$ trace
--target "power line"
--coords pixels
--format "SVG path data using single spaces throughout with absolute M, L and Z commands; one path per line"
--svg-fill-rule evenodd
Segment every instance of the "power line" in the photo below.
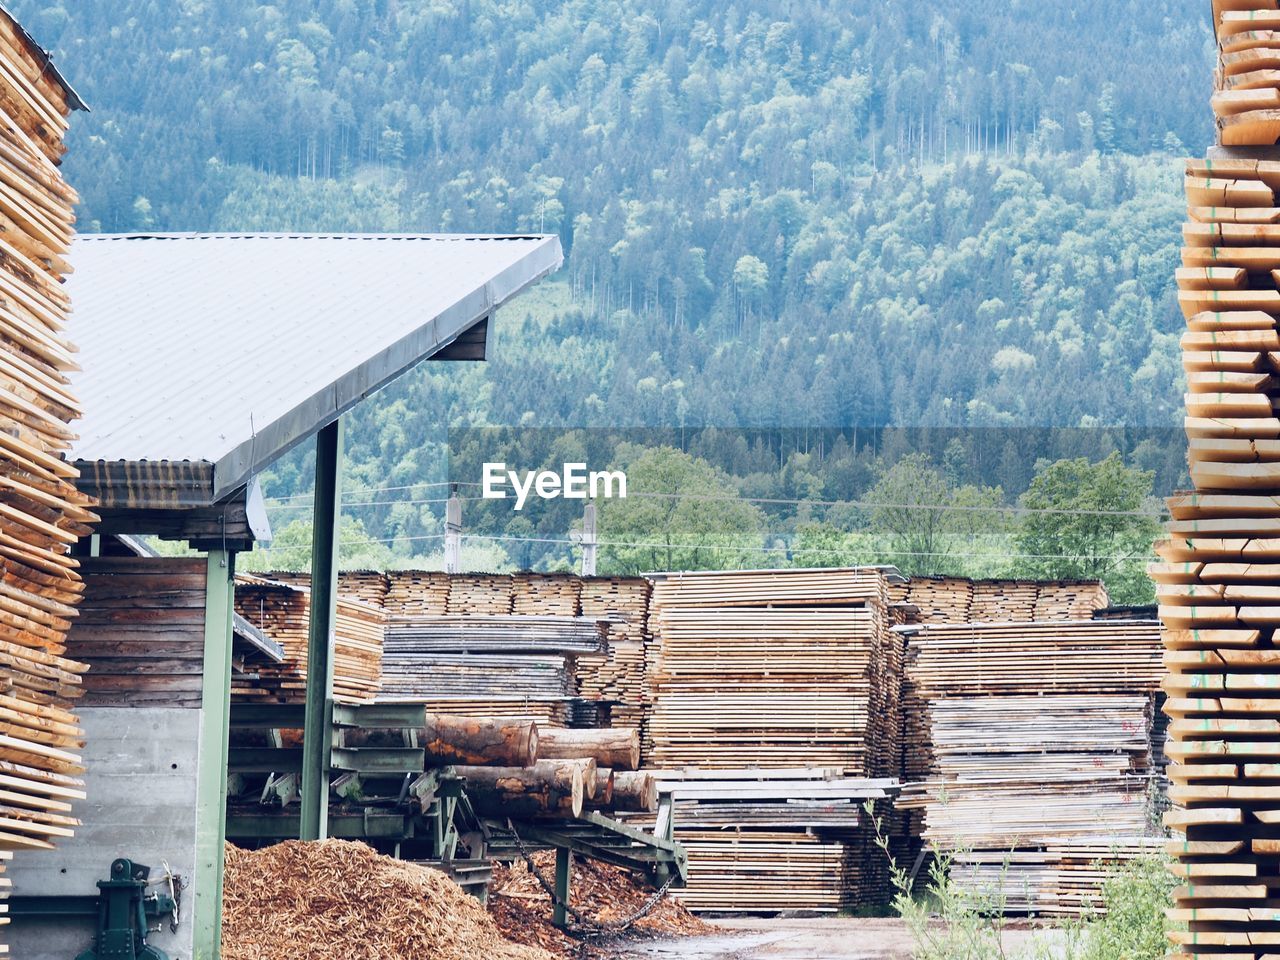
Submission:
M 597 546 L 606 547 L 676 550 L 717 550 L 735 552 L 773 554 L 778 553 L 796 553 L 833 556 L 847 556 L 857 550 L 845 550 L 788 546 L 770 547 L 725 544 L 598 541 Z M 1065 554 L 1049 555 L 976 553 L 935 551 L 906 551 L 886 549 L 880 553 L 887 556 L 908 557 L 952 557 L 998 559 L 1052 560 L 1096 560 L 1127 561 L 1148 558 L 1144 555 L 1121 555 Z M 563 538 L 522 537 L 501 535 L 462 534 L 462 540 L 552 544 L 578 546 L 577 540 Z M 443 534 L 367 539 L 353 542 L 349 545 L 384 545 L 398 543 L 439 540 L 445 539 Z
M 788 506 L 854 507 L 859 509 L 922 510 L 941 512 L 1013 514 L 1018 515 L 1065 515 L 1069 516 L 1124 517 L 1164 519 L 1168 511 L 1043 508 L 1009 505 L 967 505 L 914 503 L 900 504 L 858 500 L 826 500 L 740 497 L 736 496 L 645 492 L 629 492 L 626 498 L 645 499 L 686 500 L 697 502 L 726 503 L 743 503 Z M 354 503 L 344 503 L 343 507 L 446 504 L 450 498 L 413 499 L 372 500 Z M 272 510 L 308 509 L 309 504 L 269 506 Z M 465 502 L 483 502 L 483 497 L 458 497 Z M 479 486 L 479 484 L 459 484 L 463 486 Z

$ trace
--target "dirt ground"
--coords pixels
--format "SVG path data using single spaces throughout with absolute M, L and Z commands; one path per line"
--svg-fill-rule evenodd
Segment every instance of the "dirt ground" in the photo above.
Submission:
M 726 932 L 715 936 L 657 940 L 640 944 L 630 944 L 599 954 L 612 960 L 911 960 L 914 943 L 903 923 L 897 919 L 824 918 L 746 918 L 714 921 Z M 1035 938 L 1052 938 L 1053 931 L 1024 928 L 1006 931 L 1006 948 L 1017 952 Z

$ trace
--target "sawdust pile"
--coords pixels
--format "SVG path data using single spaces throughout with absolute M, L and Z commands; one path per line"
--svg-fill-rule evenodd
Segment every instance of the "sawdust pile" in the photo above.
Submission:
M 541 947 L 562 957 L 589 957 L 594 955 L 589 942 L 567 935 L 552 924 L 552 900 L 521 861 L 511 866 L 494 865 L 494 881 L 490 887 L 489 910 L 508 939 L 524 944 Z M 613 866 L 574 857 L 570 902 L 574 908 L 605 927 L 625 920 L 648 901 L 654 891 L 634 878 L 628 871 Z M 649 914 L 635 923 L 626 934 L 631 937 L 702 935 L 716 932 L 716 928 L 694 916 L 675 899 L 667 895 L 660 901 Z M 549 883 L 553 881 L 555 856 L 553 850 L 532 855 L 539 872 Z
M 553 960 L 539 948 L 515 944 L 505 939 L 482 905 L 441 872 L 381 856 L 363 843 L 329 840 L 317 843 L 290 841 L 251 852 L 227 844 L 222 955 L 226 960 L 282 960 L 291 956 L 311 960 L 385 960 L 426 957 L 436 960 Z

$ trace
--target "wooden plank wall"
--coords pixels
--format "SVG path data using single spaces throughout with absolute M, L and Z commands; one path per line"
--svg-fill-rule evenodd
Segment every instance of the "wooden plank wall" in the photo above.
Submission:
M 82 566 L 86 589 L 78 618 L 67 637 L 69 655 L 91 666 L 83 681 L 84 695 L 79 704 L 88 707 L 147 707 L 170 706 L 193 708 L 200 707 L 205 613 L 206 563 L 202 558 L 87 558 Z

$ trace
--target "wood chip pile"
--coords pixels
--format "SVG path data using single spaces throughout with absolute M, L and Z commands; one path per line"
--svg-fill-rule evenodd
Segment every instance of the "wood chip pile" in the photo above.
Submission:
M 365 844 L 334 840 L 315 843 L 289 841 L 252 852 L 228 845 L 226 852 L 222 956 L 228 960 L 279 960 L 286 957 L 304 957 L 308 960 L 350 960 L 355 957 L 400 958 L 430 957 L 434 960 L 551 960 L 551 954 L 539 948 L 517 944 L 505 938 L 482 905 L 439 871 L 378 855 Z
M 1213 108 L 1218 119 L 1219 141 L 1207 159 L 1188 161 L 1185 180 L 1188 208 L 1177 294 L 1187 325 L 1181 344 L 1187 384 L 1185 425 L 1193 491 L 1171 497 L 1169 534 L 1155 547 L 1160 561 L 1152 566 L 1166 639 L 1171 810 L 1164 821 L 1176 834 L 1170 846 L 1178 878 L 1170 937 L 1181 956 L 1241 960 L 1275 955 L 1280 946 L 1280 868 L 1280 653 L 1275 642 L 1280 620 L 1280 360 L 1280 164 L 1273 159 L 1280 123 L 1280 14 L 1273 1 L 1215 0 L 1213 7 L 1219 57 Z
M 499 928 L 509 940 L 542 948 L 561 957 L 580 957 L 585 942 L 570 936 L 552 925 L 552 900 L 522 862 L 509 866 L 496 865 L 490 892 L 489 909 Z M 606 864 L 574 858 L 570 901 L 572 906 L 602 925 L 620 922 L 635 913 L 652 896 L 652 889 L 626 871 Z M 704 935 L 716 932 L 714 927 L 692 915 L 675 899 L 667 897 L 631 928 L 632 935 L 649 936 Z M 544 851 L 531 855 L 542 877 L 550 883 L 554 876 L 554 852 Z
M 926 779 L 905 790 L 898 806 L 923 806 L 925 814 L 924 838 L 944 850 L 958 851 L 953 878 L 976 893 L 994 893 L 992 881 L 1003 878 L 1007 911 L 1054 915 L 1073 914 L 1100 904 L 1100 871 L 1091 866 L 1101 848 L 1110 860 L 1122 860 L 1158 846 L 1153 799 L 1157 778 L 1154 717 L 1160 676 L 1160 625 L 1153 621 L 1088 621 L 1055 623 L 984 623 L 910 627 L 908 671 L 916 695 L 926 707 L 927 726 L 922 740 L 906 745 L 913 769 Z
M 305 697 L 310 600 L 310 587 L 299 582 L 289 583 L 248 575 L 237 575 L 235 589 L 235 611 L 284 648 L 284 663 L 273 663 L 265 657 L 250 654 L 244 667 L 248 677 L 235 679 L 231 692 L 236 699 L 278 703 L 302 703 Z M 335 625 L 334 698 L 339 703 L 371 703 L 381 687 L 383 646 L 386 617 L 381 608 L 340 594 L 337 601 Z
M 13 850 L 46 849 L 74 834 L 73 801 L 82 799 L 82 733 L 72 709 L 86 666 L 66 656 L 65 637 L 83 588 L 69 550 L 97 518 L 75 486 L 76 471 L 62 459 L 75 435 L 69 424 L 81 415 L 67 375 L 78 368 L 64 332 L 72 309 L 62 283 L 69 270 L 66 258 L 73 235 L 75 194 L 59 172 L 71 107 L 67 91 L 51 72 L 45 58 L 4 10 L 0 12 L 0 291 L 0 557 L 4 573 L 0 578 L 0 779 L 0 871 Z M 0 895 L 7 894 L 7 881 L 0 880 Z

